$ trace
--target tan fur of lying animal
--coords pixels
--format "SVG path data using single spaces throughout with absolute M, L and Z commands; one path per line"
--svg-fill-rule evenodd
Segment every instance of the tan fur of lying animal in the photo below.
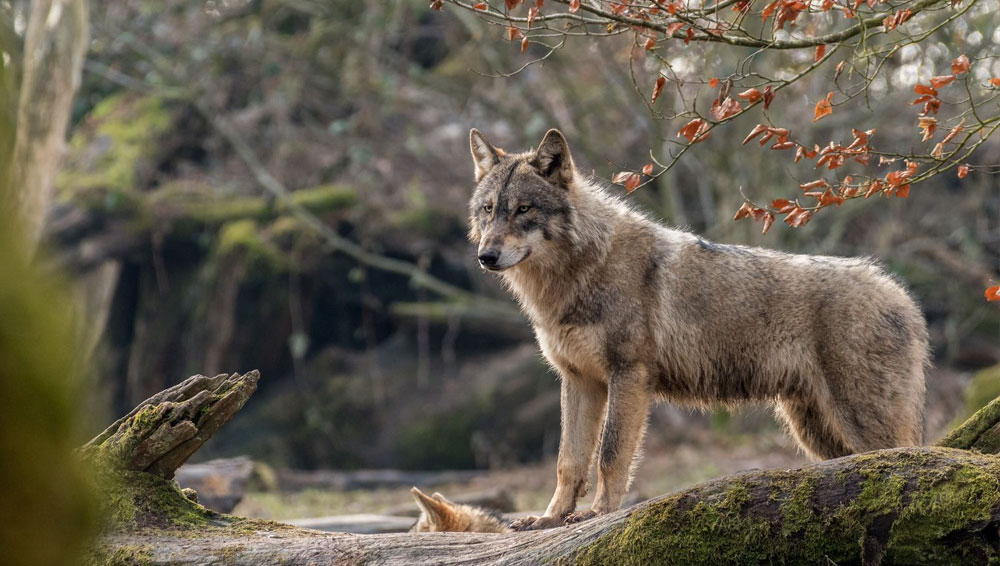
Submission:
M 413 486 L 411 493 L 421 511 L 420 517 L 410 532 L 477 532 L 498 533 L 511 532 L 506 523 L 500 515 L 478 507 L 451 502 L 439 493 L 435 492 L 432 496 L 428 496 L 417 488 Z

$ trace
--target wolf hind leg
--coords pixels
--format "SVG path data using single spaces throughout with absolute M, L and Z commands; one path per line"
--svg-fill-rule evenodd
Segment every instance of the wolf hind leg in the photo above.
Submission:
M 924 378 L 922 361 L 918 360 L 916 369 L 894 371 L 882 370 L 880 380 L 867 382 L 869 386 L 860 390 L 852 389 L 842 391 L 837 388 L 830 388 L 834 406 L 841 419 L 852 453 L 895 447 L 921 445 L 923 436 Z
M 777 402 L 776 411 L 789 428 L 793 436 L 810 457 L 817 460 L 834 458 L 851 454 L 852 450 L 836 416 L 828 404 L 823 404 L 815 399 L 783 399 Z

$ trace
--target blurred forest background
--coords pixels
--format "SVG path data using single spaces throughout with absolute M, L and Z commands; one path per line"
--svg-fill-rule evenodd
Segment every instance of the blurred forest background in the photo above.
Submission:
M 553 480 L 559 423 L 558 382 L 540 358 L 530 330 L 497 280 L 480 270 L 465 235 L 468 197 L 474 185 L 467 133 L 474 125 L 508 150 L 533 147 L 549 127 L 558 127 L 568 136 L 577 166 L 600 177 L 647 162 L 649 150 L 664 153 L 680 125 L 652 119 L 629 74 L 630 39 L 573 40 L 542 63 L 511 73 L 545 52 L 500 40 L 503 31 L 462 10 L 433 11 L 424 2 L 357 2 L 342 0 L 92 0 L 90 48 L 45 237 L 51 266 L 71 272 L 87 302 L 95 391 L 89 426 L 96 432 L 140 401 L 192 374 L 261 370 L 260 392 L 197 457 L 246 455 L 277 468 L 330 469 L 370 468 L 531 470 L 532 484 L 511 472 L 497 476 L 544 494 Z M 853 200 L 796 230 L 779 225 L 763 237 L 757 225 L 730 221 L 743 199 L 738 188 L 763 201 L 795 188 L 784 163 L 740 144 L 752 117 L 689 150 L 677 167 L 628 198 L 656 217 L 719 241 L 767 246 L 794 252 L 877 257 L 906 282 L 924 308 L 931 332 L 936 367 L 928 377 L 928 442 L 957 418 L 1000 393 L 1000 308 L 983 301 L 983 284 L 1000 273 L 1000 188 L 996 175 L 941 176 L 914 187 L 907 199 Z M 704 413 L 666 406 L 657 409 L 645 445 L 651 464 L 640 469 L 639 488 L 648 496 L 726 471 L 804 462 L 764 408 Z M 964 41 L 998 50 L 997 13 L 971 10 L 945 50 L 933 41 L 899 55 L 897 65 L 945 65 Z M 894 122 L 900 101 L 884 83 L 864 108 L 844 108 L 849 123 L 879 128 L 879 137 L 912 143 L 914 120 Z M 808 123 L 825 86 L 796 83 L 769 112 L 778 124 Z M 675 55 L 693 73 L 737 62 L 741 51 L 694 43 Z M 421 278 L 378 268 L 381 258 L 401 260 L 478 297 L 460 302 L 414 283 Z M 1 32 L 15 38 L 23 33 L 28 1 L 6 0 Z M 978 156 L 983 163 L 1000 163 L 1000 143 L 991 139 Z M 810 129 L 817 141 L 830 138 L 835 122 Z M 363 254 L 341 254 L 345 239 L 361 246 Z M 271 513 L 262 499 L 257 514 Z

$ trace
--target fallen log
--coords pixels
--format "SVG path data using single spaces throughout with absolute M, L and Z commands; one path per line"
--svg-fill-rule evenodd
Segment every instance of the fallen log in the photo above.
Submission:
M 996 400 L 948 437 L 948 446 L 914 447 L 874 451 L 787 470 L 756 470 L 712 481 L 576 525 L 537 532 L 501 534 L 454 533 L 358 535 L 324 533 L 277 523 L 216 514 L 187 499 L 160 466 L 157 474 L 118 467 L 125 492 L 112 492 L 114 515 L 94 549 L 92 559 L 99 562 L 190 565 L 203 564 L 446 564 L 727 564 L 740 563 L 983 564 L 1000 559 L 1000 458 L 969 449 L 962 439 L 980 439 L 992 415 L 1000 416 L 1000 400 Z M 147 420 L 134 418 L 172 401 L 148 402 L 98 446 L 122 434 L 146 436 Z
M 241 221 L 268 223 L 284 217 L 291 218 L 291 207 L 295 206 L 314 214 L 324 214 L 346 209 L 357 203 L 357 194 L 352 188 L 335 185 L 326 185 L 297 191 L 289 195 L 289 205 L 266 197 L 226 196 L 209 187 L 199 189 L 114 192 L 104 187 L 77 190 L 73 199 L 56 206 L 52 212 L 46 237 L 60 244 L 56 263 L 64 268 L 83 273 L 90 271 L 106 261 L 127 258 L 149 245 L 154 236 L 194 242 L 204 232 L 213 232 L 230 223 Z

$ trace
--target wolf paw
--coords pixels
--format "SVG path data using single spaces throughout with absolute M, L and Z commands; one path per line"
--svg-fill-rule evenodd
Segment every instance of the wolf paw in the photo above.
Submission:
M 565 520 L 561 517 L 531 516 L 526 516 L 511 523 L 510 529 L 514 531 L 525 531 L 546 529 L 556 527 L 563 526 Z
M 588 510 L 571 513 L 565 519 L 564 524 L 569 525 L 579 523 L 594 518 L 598 513 L 592 509 L 588 509 Z

